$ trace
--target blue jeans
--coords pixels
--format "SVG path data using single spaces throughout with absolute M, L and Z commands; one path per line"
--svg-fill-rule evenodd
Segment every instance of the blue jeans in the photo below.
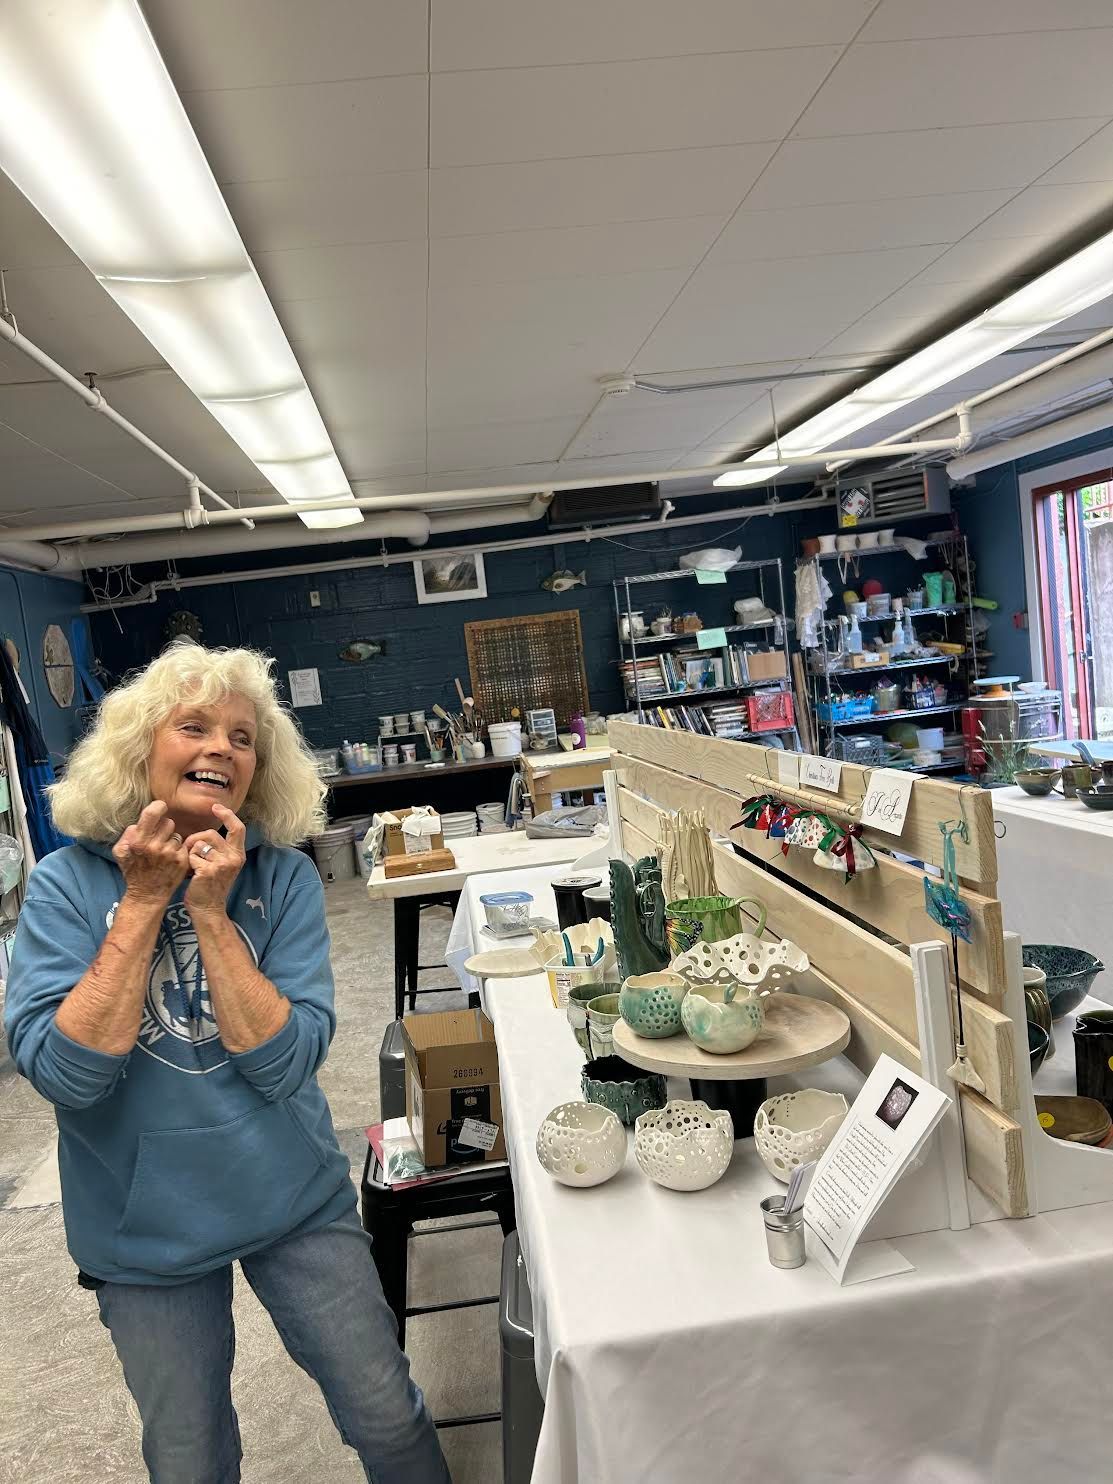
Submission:
M 396 1321 L 385 1300 L 365 1235 L 354 1214 L 321 1230 L 284 1241 L 240 1259 L 242 1272 L 272 1319 L 290 1356 L 318 1383 L 340 1435 L 357 1453 L 372 1484 L 450 1484 L 449 1473 L 421 1392 L 410 1378 L 408 1359 L 398 1346 Z M 105 1283 L 97 1290 L 101 1319 L 110 1332 L 143 1424 L 143 1455 L 153 1484 L 239 1484 L 241 1451 L 239 1429 L 229 1387 L 236 1341 L 232 1313 L 232 1269 L 230 1265 L 180 1285 L 164 1286 Z

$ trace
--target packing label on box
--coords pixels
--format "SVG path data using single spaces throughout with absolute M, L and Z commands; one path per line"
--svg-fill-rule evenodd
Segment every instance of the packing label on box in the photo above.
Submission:
M 461 1145 L 489 1151 L 493 1149 L 498 1138 L 499 1130 L 497 1125 L 470 1117 L 463 1119 L 457 1141 Z

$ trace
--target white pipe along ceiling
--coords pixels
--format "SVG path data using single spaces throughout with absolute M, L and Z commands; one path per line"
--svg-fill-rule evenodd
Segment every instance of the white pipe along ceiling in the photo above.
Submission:
M 411 562 L 413 557 L 406 554 L 387 554 L 329 562 L 310 562 L 244 571 L 229 571 L 184 578 L 179 576 L 151 581 L 133 596 L 81 605 L 81 612 L 99 612 L 152 604 L 161 591 L 176 591 L 197 587 L 254 581 L 281 576 L 316 574 L 386 566 Z M 650 531 L 654 525 L 641 521 L 599 528 L 575 530 L 496 542 L 472 543 L 436 548 L 438 555 L 481 553 L 486 556 L 506 551 L 577 544 Z M 689 526 L 736 521 L 744 525 L 749 519 L 805 509 L 818 509 L 835 505 L 832 495 L 822 495 L 794 500 L 679 517 L 669 522 L 670 526 Z M 453 515 L 445 517 L 430 517 L 430 524 L 433 535 L 451 527 L 437 522 L 462 522 L 464 516 Z M 62 547 L 60 553 L 75 549 Z

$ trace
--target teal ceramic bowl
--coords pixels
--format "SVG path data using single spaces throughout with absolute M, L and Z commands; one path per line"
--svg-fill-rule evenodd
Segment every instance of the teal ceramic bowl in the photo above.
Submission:
M 624 1125 L 631 1126 L 642 1113 L 664 1107 L 667 1101 L 667 1084 L 662 1076 L 641 1071 L 616 1055 L 597 1058 L 587 1063 L 581 1073 L 581 1085 L 585 1100 L 604 1106 L 616 1114 Z
M 623 1020 L 636 1035 L 650 1039 L 671 1037 L 681 1031 L 681 1006 L 688 991 L 688 983 L 679 975 L 668 970 L 628 977 L 623 983 L 619 998 L 619 1009 Z
M 1104 968 L 1103 963 L 1088 951 L 1061 945 L 1037 944 L 1022 946 L 1022 958 L 1024 966 L 1037 968 L 1045 972 L 1046 990 L 1053 1020 L 1057 1020 L 1073 1012 L 1088 994 L 1096 977 Z

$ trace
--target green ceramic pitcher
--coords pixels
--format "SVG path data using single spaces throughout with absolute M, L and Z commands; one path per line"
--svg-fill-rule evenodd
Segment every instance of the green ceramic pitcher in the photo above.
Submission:
M 740 908 L 744 903 L 758 908 L 758 923 L 754 930 L 757 938 L 763 934 L 766 918 L 766 908 L 759 899 L 747 897 L 735 898 L 719 895 L 674 900 L 666 905 L 666 936 L 671 959 L 688 950 L 698 941 L 716 942 L 735 936 L 743 931 Z

